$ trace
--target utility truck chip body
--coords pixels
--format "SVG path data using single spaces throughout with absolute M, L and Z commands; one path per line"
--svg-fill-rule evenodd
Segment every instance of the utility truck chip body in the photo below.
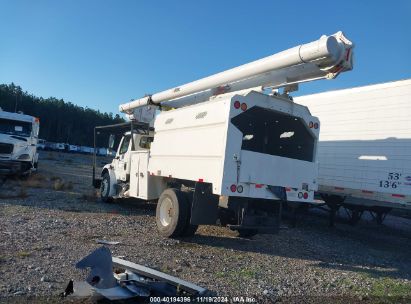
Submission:
M 193 234 L 199 225 L 224 224 L 244 236 L 278 231 L 282 202 L 314 202 L 314 192 L 317 188 L 318 165 L 316 158 L 317 143 L 319 135 L 319 120 L 310 114 L 308 108 L 294 103 L 287 93 L 296 89 L 297 83 L 326 78 L 334 78 L 341 72 L 352 69 L 352 43 L 340 32 L 332 36 L 323 36 L 318 40 L 206 78 L 120 105 L 120 110 L 128 115 L 132 120 L 128 125 L 132 129 L 124 133 L 113 162 L 103 167 L 101 183 L 94 180 L 95 186 L 100 186 L 102 200 L 107 201 L 118 198 L 132 197 L 147 201 L 158 200 L 156 214 L 157 228 L 162 235 L 170 237 Z M 274 89 L 285 87 L 285 93 L 281 95 L 274 91 L 269 94 L 264 93 L 268 88 Z M 104 127 L 97 127 L 95 133 L 104 131 Z M 114 127 L 108 126 L 107 131 Z
M 29 173 L 37 168 L 38 160 L 37 146 L 39 129 L 39 119 L 35 117 L 19 113 L 6 112 L 0 109 L 0 175 L 23 175 Z

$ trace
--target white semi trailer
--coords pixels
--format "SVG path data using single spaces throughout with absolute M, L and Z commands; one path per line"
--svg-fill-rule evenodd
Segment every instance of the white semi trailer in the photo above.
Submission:
M 159 233 L 168 237 L 193 234 L 200 224 L 214 224 L 218 221 L 245 236 L 253 235 L 259 232 L 276 232 L 279 226 L 282 201 L 303 202 L 314 202 L 314 192 L 317 188 L 317 167 L 316 154 L 319 131 L 319 120 L 310 114 L 308 108 L 295 104 L 287 94 L 290 90 L 295 90 L 298 83 L 319 79 L 334 79 L 339 73 L 352 69 L 352 43 L 340 32 L 331 36 L 322 36 L 319 40 L 293 48 L 248 64 L 195 81 L 181 86 L 120 105 L 120 110 L 133 118 L 139 118 L 140 122 L 120 125 L 132 127 L 122 138 L 113 162 L 103 167 L 101 183 L 93 180 L 96 187 L 100 184 L 102 200 L 107 201 L 117 198 L 133 197 L 144 200 L 157 200 L 156 220 Z M 285 87 L 285 94 L 264 94 L 264 89 Z M 98 127 L 95 134 L 103 132 L 104 128 Z M 162 111 L 154 116 L 157 109 Z
M 321 119 L 321 132 L 318 150 L 319 172 L 319 188 L 318 192 L 331 208 L 333 214 L 340 206 L 347 207 L 353 224 L 360 219 L 363 212 L 367 210 L 372 212 L 378 222 L 382 222 L 386 214 L 393 208 L 411 210 L 411 79 L 315 94 L 295 98 L 296 102 L 309 107 L 311 111 Z
M 0 109 L 0 175 L 23 175 L 29 173 L 37 168 L 38 160 L 37 146 L 39 130 L 39 119 L 35 117 L 19 113 L 6 112 Z

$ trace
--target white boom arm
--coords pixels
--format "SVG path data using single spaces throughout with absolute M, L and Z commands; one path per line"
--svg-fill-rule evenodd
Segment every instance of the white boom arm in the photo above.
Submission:
M 329 36 L 322 36 L 319 40 L 292 48 L 247 64 L 231 69 L 167 90 L 120 105 L 119 110 L 126 113 L 132 113 L 134 109 L 151 104 L 158 105 L 164 102 L 169 106 L 176 107 L 202 102 L 207 100 L 212 96 L 224 93 L 247 89 L 259 86 L 277 88 L 318 79 L 332 79 L 342 72 L 351 70 L 353 66 L 352 42 L 345 38 L 342 32 Z

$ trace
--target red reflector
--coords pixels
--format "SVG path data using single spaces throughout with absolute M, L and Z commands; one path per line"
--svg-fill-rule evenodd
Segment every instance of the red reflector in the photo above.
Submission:
M 404 195 L 396 194 L 392 194 L 393 198 L 394 197 L 404 198 L 406 196 Z
M 306 191 L 303 195 L 304 199 L 307 199 L 308 198 L 308 194 Z
M 230 187 L 231 192 L 236 192 L 237 187 L 236 186 L 235 184 L 232 184 Z
M 263 185 L 261 184 L 255 184 L 255 187 L 258 188 L 262 188 Z
M 292 189 L 287 187 L 286 190 L 288 192 L 292 190 Z
M 318 129 L 319 126 L 318 123 L 314 123 L 314 128 L 317 129 Z
M 239 109 L 241 105 L 239 101 L 235 101 L 234 103 L 234 107 L 237 109 Z
M 311 120 L 309 123 L 309 128 L 313 128 L 314 124 Z
M 203 182 L 205 180 L 201 179 L 198 179 L 198 182 Z
M 362 190 L 363 193 L 372 194 L 373 192 L 374 191 Z
M 344 190 L 344 188 L 338 187 L 333 187 L 337 190 Z
M 246 111 L 247 109 L 247 104 L 246 103 L 242 103 L 241 105 L 241 109 L 242 111 Z

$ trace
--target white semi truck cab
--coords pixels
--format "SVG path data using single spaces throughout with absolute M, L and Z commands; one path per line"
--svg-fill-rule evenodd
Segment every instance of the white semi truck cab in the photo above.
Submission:
M 35 117 L 19 113 L 13 113 L 4 111 L 0 109 L 0 175 L 23 175 L 29 173 L 37 168 L 38 160 L 37 146 L 39 130 L 39 119 Z
M 278 231 L 280 220 L 282 202 L 314 202 L 314 193 L 317 189 L 318 164 L 316 157 L 320 126 L 319 120 L 310 114 L 307 107 L 294 103 L 287 93 L 295 89 L 298 83 L 325 78 L 333 79 L 341 72 L 352 69 L 352 43 L 339 32 L 332 36 L 323 36 L 318 40 L 209 77 L 121 105 L 120 110 L 128 115 L 133 121 L 120 125 L 132 128 L 122 138 L 114 160 L 103 168 L 100 183 L 93 180 L 95 186 L 100 186 L 102 200 L 107 202 L 115 199 L 132 197 L 147 201 L 157 201 L 156 219 L 158 231 L 164 236 L 171 237 L 193 234 L 199 225 L 210 225 L 220 223 L 238 231 L 241 236 L 250 236 L 259 233 L 270 233 Z M 276 89 L 285 87 L 285 93 L 279 94 L 273 89 L 266 95 L 267 88 Z M 105 127 L 97 127 L 95 133 L 103 131 Z M 106 130 L 113 130 L 113 126 L 107 126 Z

